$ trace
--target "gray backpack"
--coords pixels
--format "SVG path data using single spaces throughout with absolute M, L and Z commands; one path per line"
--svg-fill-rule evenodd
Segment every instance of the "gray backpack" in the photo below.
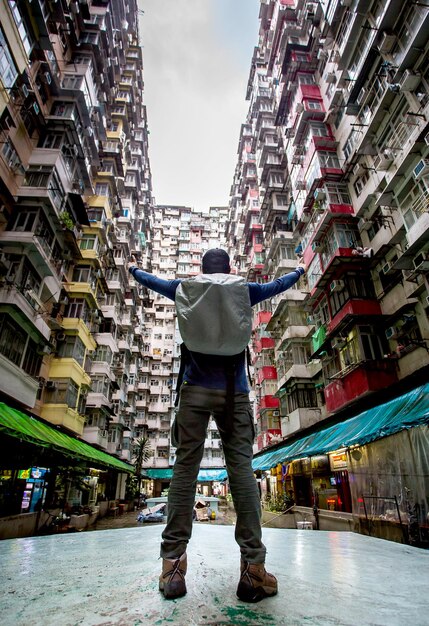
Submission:
M 218 274 L 202 274 L 192 278 L 183 280 L 179 285 L 176 291 L 175 299 L 179 328 L 182 339 L 188 350 L 204 354 L 229 356 L 238 354 L 245 350 L 250 340 L 252 327 L 252 311 L 248 287 L 243 278 L 235 275 L 216 273 Z

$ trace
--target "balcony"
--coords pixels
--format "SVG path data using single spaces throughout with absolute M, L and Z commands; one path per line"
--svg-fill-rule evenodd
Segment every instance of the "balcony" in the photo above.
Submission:
M 397 367 L 396 361 L 392 360 L 378 360 L 376 361 L 365 361 L 353 364 L 338 372 L 335 376 L 331 377 L 332 382 L 327 385 L 324 390 L 326 408 L 329 413 L 333 413 L 356 400 L 373 392 L 392 386 L 398 382 Z
M 42 301 L 35 301 L 32 296 L 33 294 L 32 290 L 22 291 L 15 285 L 0 285 L 0 305 L 3 307 L 8 306 L 16 310 L 18 315 L 24 315 L 44 338 L 49 341 L 51 334 L 51 330 L 48 324 L 45 320 L 45 312 Z
M 302 408 L 300 407 L 281 418 L 281 433 L 283 437 L 287 437 L 311 426 L 319 422 L 322 414 L 320 408 Z
M 43 406 L 40 414 L 42 418 L 53 424 L 64 427 L 80 436 L 83 435 L 85 419 L 83 415 L 80 414 L 66 404 L 45 403 Z
M 34 407 L 39 389 L 39 381 L 29 375 L 11 361 L 0 354 L 0 370 L 2 374 L 0 378 L 0 391 L 25 406 L 30 408 Z
M 0 243 L 5 251 L 9 253 L 17 253 L 26 255 L 32 264 L 38 268 L 38 272 L 41 277 L 54 277 L 57 288 L 60 286 L 59 274 L 62 267 L 62 259 L 52 257 L 55 240 L 50 241 L 42 235 L 42 229 L 39 228 L 34 231 L 10 230 L 3 231 L 0 235 Z
M 93 392 L 89 392 L 87 396 L 87 407 L 97 408 L 106 407 L 111 410 L 112 404 L 108 397 L 103 393 Z
M 377 300 L 364 300 L 352 299 L 345 303 L 341 310 L 329 321 L 327 328 L 327 335 L 339 330 L 340 327 L 345 325 L 350 319 L 356 317 L 365 318 L 382 315 L 382 312 L 380 304 Z
M 99 429 L 97 426 L 86 426 L 82 435 L 82 439 L 90 444 L 107 450 L 108 444 L 108 431 Z

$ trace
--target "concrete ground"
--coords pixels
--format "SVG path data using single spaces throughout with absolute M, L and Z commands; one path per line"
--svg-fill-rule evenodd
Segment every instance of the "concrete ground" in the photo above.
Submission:
M 189 548 L 188 595 L 180 599 L 167 602 L 158 591 L 158 578 L 161 562 L 158 558 L 162 523 L 133 528 L 7 540 L 0 542 L 1 583 L 0 622 L 2 626 L 238 626 L 289 626 L 294 625 L 321 626 L 428 626 L 429 553 L 419 549 L 347 532 L 335 532 L 264 529 L 264 541 L 268 550 L 267 564 L 279 580 L 279 594 L 256 605 L 248 605 L 238 600 L 234 592 L 238 581 L 239 553 L 233 537 L 234 527 L 195 523 Z

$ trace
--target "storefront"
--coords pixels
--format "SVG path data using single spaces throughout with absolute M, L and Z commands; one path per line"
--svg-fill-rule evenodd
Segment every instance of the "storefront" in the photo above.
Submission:
M 321 510 L 352 516 L 356 528 L 366 533 L 421 545 L 429 543 L 429 383 L 362 413 L 342 422 L 297 439 L 254 457 L 253 467 L 263 475 L 267 471 L 275 475 L 277 486 L 278 467 L 285 467 L 283 485 L 287 494 L 291 489 L 296 506 L 314 507 Z
M 34 515 L 36 526 L 38 522 L 37 514 L 44 508 L 83 506 L 94 506 L 98 498 L 109 500 L 123 497 L 125 475 L 134 473 L 134 467 L 84 442 L 66 434 L 38 419 L 0 403 L 0 516 L 4 528 L 6 518 Z M 28 528 L 32 527 L 30 518 Z

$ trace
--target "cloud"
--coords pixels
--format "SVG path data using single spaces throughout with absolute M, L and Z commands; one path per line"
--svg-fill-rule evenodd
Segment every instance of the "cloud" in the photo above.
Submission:
M 213 205 L 227 205 L 236 161 L 236 154 L 240 125 L 244 122 L 248 107 L 245 96 L 251 57 L 256 40 L 258 25 L 257 14 L 258 0 L 146 0 L 140 3 L 145 12 L 141 20 L 140 28 L 143 54 L 145 89 L 144 100 L 147 106 L 150 134 L 149 155 L 151 162 L 154 193 L 159 204 L 183 204 L 203 210 Z M 247 22 L 253 28 L 242 29 Z

